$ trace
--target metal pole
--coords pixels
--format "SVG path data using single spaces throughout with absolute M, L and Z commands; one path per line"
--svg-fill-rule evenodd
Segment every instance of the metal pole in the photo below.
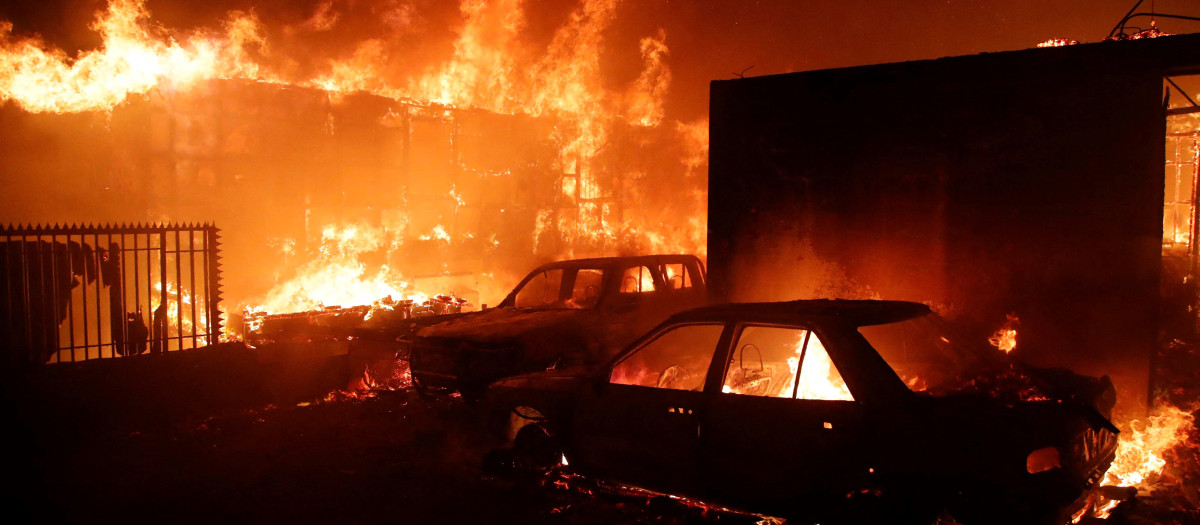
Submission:
M 133 303 L 135 307 L 135 313 L 144 324 L 145 319 L 141 319 L 140 304 L 140 266 L 139 262 L 140 256 L 139 239 L 141 234 L 136 233 L 132 235 L 134 248 L 133 251 L 133 269 L 132 280 L 134 284 L 134 294 Z M 135 344 L 134 349 L 138 346 Z
M 217 342 L 213 334 L 215 329 L 212 311 L 213 306 L 212 301 L 212 284 L 211 261 L 210 254 L 212 242 L 212 228 L 206 227 L 202 230 L 203 248 L 203 263 L 205 310 L 204 314 L 206 319 L 206 333 L 205 335 L 207 344 L 211 346 Z
M 158 332 L 159 349 L 163 353 L 168 352 L 168 345 L 166 313 L 169 307 L 167 295 L 167 257 L 166 242 L 167 238 L 165 229 L 159 232 L 159 251 L 160 307 L 164 314 L 161 320 L 158 317 L 156 308 L 153 315 L 153 323 Z
M 58 298 L 59 291 L 58 286 L 57 272 L 59 261 L 57 261 L 56 246 L 57 236 L 51 233 L 50 246 L 50 264 L 52 277 L 50 281 L 50 303 L 51 317 L 55 322 L 55 333 L 54 346 L 56 350 L 59 348 L 60 342 L 58 336 L 57 326 L 59 309 Z M 61 362 L 61 357 L 57 351 L 54 354 L 57 360 Z M 72 267 L 68 264 L 67 269 L 69 275 Z M 72 348 L 72 352 L 71 360 L 74 361 L 74 352 Z M 63 245 L 67 246 L 69 251 L 69 242 Z
M 192 348 L 197 348 L 197 319 L 196 310 L 198 302 L 198 295 L 196 289 L 195 254 L 195 230 L 189 230 L 188 234 L 189 242 L 189 262 L 190 284 L 189 292 L 191 296 L 191 303 L 190 307 L 192 324 L 191 336 L 192 340 Z
M 30 362 L 40 364 L 35 354 L 33 330 L 33 317 L 35 313 L 32 309 L 32 279 L 33 273 L 30 266 L 27 236 L 22 234 L 20 248 L 20 257 L 22 265 L 21 277 L 22 285 L 22 301 L 24 305 L 24 329 L 26 337 L 26 346 L 25 351 L 28 355 Z
M 176 336 L 179 350 L 183 350 L 183 340 L 184 336 L 182 323 L 184 318 L 182 314 L 182 308 L 183 304 L 182 295 L 182 284 L 181 259 L 182 253 L 180 239 L 180 232 L 177 227 L 174 231 L 175 251 L 175 268 L 176 302 L 177 312 L 176 323 L 177 327 Z
M 103 357 L 102 352 L 104 345 L 104 340 L 103 336 L 104 324 L 102 318 L 102 300 L 103 276 L 101 271 L 100 246 L 98 229 L 93 229 L 93 241 L 95 248 L 92 252 L 91 258 L 94 259 L 95 264 L 96 302 L 96 324 L 97 332 L 96 336 L 97 354 L 97 358 Z M 88 270 L 90 267 L 85 260 L 84 270 L 85 276 L 83 286 L 88 286 Z

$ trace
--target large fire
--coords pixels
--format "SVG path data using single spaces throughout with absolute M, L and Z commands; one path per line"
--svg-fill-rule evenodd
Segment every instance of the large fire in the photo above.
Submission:
M 1154 409 L 1153 413 L 1143 420 L 1133 420 L 1121 434 L 1115 461 L 1103 480 L 1103 484 L 1127 487 L 1135 487 L 1143 491 L 1149 491 L 1155 488 L 1167 464 L 1165 456 L 1172 449 L 1185 443 L 1194 427 L 1194 418 L 1191 412 L 1170 405 L 1160 404 Z
M 390 251 L 399 248 L 385 231 L 378 231 L 363 227 L 351 225 L 343 227 L 329 226 L 323 230 L 320 252 L 317 256 L 304 262 L 299 273 L 295 278 L 278 284 L 269 291 L 262 304 L 255 309 L 270 312 L 291 312 L 319 309 L 326 306 L 361 306 L 386 297 L 400 300 L 414 300 L 421 303 L 429 297 L 425 294 L 411 290 L 404 278 L 385 264 L 370 272 L 361 260 L 362 254 L 383 249 Z
M 334 99 L 360 92 L 430 108 L 475 108 L 499 114 L 554 118 L 551 135 L 564 176 L 556 190 L 562 200 L 579 204 L 572 213 L 538 212 L 531 234 L 535 248 L 549 228 L 569 237 L 561 256 L 590 255 L 582 246 L 615 245 L 632 238 L 647 251 L 705 253 L 705 194 L 700 189 L 675 196 L 693 210 L 676 223 L 632 220 L 599 198 L 615 191 L 626 192 L 632 201 L 645 198 L 636 187 L 608 188 L 589 161 L 602 153 L 617 127 L 664 128 L 674 133 L 680 162 L 689 175 L 704 173 L 707 157 L 707 122 L 674 122 L 667 120 L 664 101 L 671 84 L 667 35 L 661 31 L 641 38 L 637 47 L 642 68 L 633 80 L 615 87 L 604 79 L 600 61 L 606 30 L 615 23 L 619 0 L 583 0 L 542 47 L 530 44 L 522 35 L 528 24 L 523 0 L 462 0 L 459 6 L 462 22 L 449 57 L 414 76 L 398 78 L 386 68 L 392 52 L 387 38 L 370 37 L 354 43 L 352 52 L 319 68 L 289 67 L 294 61 L 268 37 L 272 33 L 253 11 L 228 13 L 220 27 L 180 32 L 155 24 L 143 0 L 110 0 L 89 27 L 102 39 L 98 48 L 71 56 L 35 36 L 21 36 L 11 22 L 0 21 L 0 102 L 9 102 L 31 113 L 110 112 L 134 98 L 156 91 L 181 92 L 211 80 L 231 79 L 324 90 Z M 276 239 L 271 248 L 286 257 L 304 257 L 293 274 L 280 277 L 262 297 L 234 299 L 253 310 L 275 313 L 376 304 L 384 300 L 421 302 L 444 290 L 423 289 L 392 263 L 405 248 L 402 234 L 410 225 L 402 216 L 390 224 L 372 225 L 346 220 L 314 225 L 316 253 L 295 254 L 298 239 Z M 1103 483 L 1152 490 L 1162 478 L 1168 451 L 1185 441 L 1195 425 L 1191 413 L 1164 405 L 1144 421 L 1132 421 L 1121 435 L 1117 458 Z M 849 393 L 814 337 L 805 353 L 800 342 L 786 364 L 793 381 L 804 354 L 799 398 L 846 399 Z M 195 314 L 206 308 L 169 282 L 166 315 L 190 330 L 193 318 L 201 331 L 208 320 Z M 478 234 L 439 224 L 418 233 L 420 240 L 451 245 Z M 989 342 L 1009 354 L 1017 346 L 1017 318 L 1013 315 Z M 305 23 L 319 31 L 339 23 L 331 1 L 323 1 Z M 493 299 L 512 282 L 487 282 L 475 286 L 483 300 Z M 407 12 L 381 14 L 401 33 Z M 779 388 L 778 395 L 791 398 L 794 383 Z M 466 204 L 454 190 L 449 197 L 460 207 Z M 485 245 L 495 247 L 499 241 L 489 237 Z M 1063 45 L 1071 42 L 1056 40 L 1045 45 Z M 631 180 L 647 174 L 629 173 Z
M 100 47 L 71 56 L 35 36 L 18 36 L 12 23 L 0 21 L 0 98 L 33 113 L 109 112 L 136 97 L 154 92 L 184 92 L 208 80 L 233 79 L 326 90 L 332 100 L 360 92 L 427 107 L 476 108 L 499 114 L 550 118 L 557 122 L 548 138 L 557 144 L 563 197 L 578 204 L 575 213 L 543 211 L 532 234 L 535 249 L 548 227 L 567 239 L 559 245 L 561 257 L 596 255 L 595 246 L 639 246 L 641 250 L 705 253 L 704 195 L 676 196 L 692 211 L 672 223 L 636 218 L 602 200 L 616 191 L 636 193 L 635 186 L 613 188 L 597 174 L 590 160 L 602 153 L 617 126 L 669 129 L 677 138 L 679 154 L 688 174 L 702 173 L 707 147 L 707 122 L 686 123 L 665 121 L 664 98 L 671 84 L 665 32 L 660 31 L 640 40 L 641 73 L 625 85 L 613 88 L 600 69 L 606 31 L 616 19 L 619 0 L 582 0 L 543 46 L 531 44 L 523 33 L 528 23 L 522 0 L 464 0 L 458 5 L 462 20 L 450 57 L 415 76 L 398 76 L 387 69 L 397 52 L 390 43 L 403 37 L 412 6 L 393 6 L 380 15 L 395 34 L 365 37 L 352 45 L 353 52 L 315 67 L 298 67 L 296 52 L 271 40 L 276 28 L 267 27 L 253 10 L 229 12 L 220 27 L 175 32 L 154 22 L 144 0 L 110 0 L 89 27 L 101 37 Z M 401 250 L 403 230 L 344 221 L 309 226 L 309 239 L 281 239 L 275 246 L 286 260 L 297 243 L 320 245 L 320 255 L 279 279 L 265 297 L 233 297 L 238 304 L 275 313 L 292 312 L 328 305 L 369 305 L 385 297 L 410 299 L 451 290 L 420 290 L 393 265 L 371 267 L 362 260 L 362 254 Z M 319 2 L 303 28 L 320 34 L 339 24 L 337 8 L 332 1 Z M 420 237 L 453 242 L 452 237 L 475 235 L 439 225 Z
M 1192 433 L 1195 429 L 1193 413 L 1195 409 L 1185 410 L 1160 400 L 1149 415 L 1142 419 L 1134 419 L 1120 424 L 1122 431 L 1118 436 L 1118 447 L 1114 461 L 1100 483 L 1105 486 L 1131 487 L 1148 494 L 1166 487 L 1182 483 L 1180 476 L 1172 476 L 1163 474 L 1168 466 L 1168 456 L 1198 452 L 1189 442 Z M 1017 345 L 1017 326 L 1020 319 L 1014 314 L 1008 314 L 1006 321 L 988 340 L 989 344 L 1010 355 Z M 1093 507 L 1092 516 L 1105 519 L 1118 502 L 1101 499 Z M 1181 456 L 1180 461 L 1185 463 L 1195 460 Z

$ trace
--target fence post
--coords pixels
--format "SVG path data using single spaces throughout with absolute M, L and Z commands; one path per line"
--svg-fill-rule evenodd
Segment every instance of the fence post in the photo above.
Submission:
M 221 268 L 219 251 L 220 241 L 219 229 L 214 225 L 208 225 L 205 229 L 205 241 L 204 245 L 208 276 L 206 280 L 207 292 L 207 307 L 209 320 L 208 339 L 208 344 L 214 344 L 218 342 L 218 337 L 223 331 L 223 321 L 219 307 L 222 293 L 220 282 Z

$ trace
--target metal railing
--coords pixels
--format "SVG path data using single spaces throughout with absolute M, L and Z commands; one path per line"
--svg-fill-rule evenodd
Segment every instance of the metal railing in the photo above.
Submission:
M 219 230 L 214 225 L 167 225 L 73 226 L 10 226 L 0 229 L 0 347 L 9 366 L 77 361 L 181 350 L 217 343 L 221 332 Z

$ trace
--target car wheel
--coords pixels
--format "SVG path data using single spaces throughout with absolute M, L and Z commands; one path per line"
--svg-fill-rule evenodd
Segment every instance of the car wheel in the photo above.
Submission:
M 533 476 L 540 476 L 561 465 L 564 457 L 562 448 L 555 437 L 540 422 L 524 426 L 517 432 L 512 450 L 514 466 L 518 474 Z
M 434 397 L 430 389 L 419 380 L 415 376 L 412 379 L 412 384 L 414 389 L 420 398 L 425 399 L 430 399 Z
M 514 444 L 518 434 L 524 427 L 535 424 L 543 423 L 546 419 L 543 413 L 535 408 L 529 406 L 522 405 L 513 407 L 503 414 L 505 444 Z

